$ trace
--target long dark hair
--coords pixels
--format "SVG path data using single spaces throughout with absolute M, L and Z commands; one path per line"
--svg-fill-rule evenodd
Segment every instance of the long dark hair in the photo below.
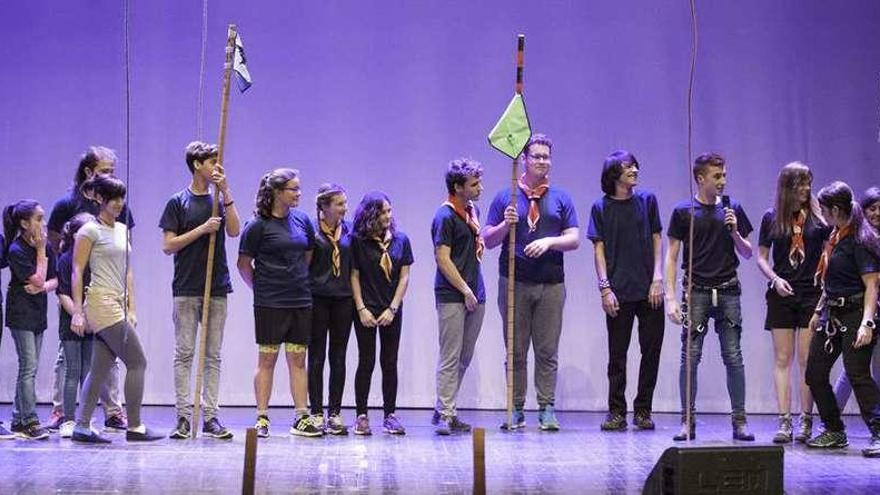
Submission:
M 84 194 L 97 200 L 96 196 L 100 196 L 104 203 L 114 199 L 125 198 L 127 191 L 125 183 L 121 180 L 115 177 L 103 175 L 95 175 L 80 186 Z
M 641 165 L 633 154 L 625 150 L 616 150 L 607 157 L 603 164 L 600 182 L 602 191 L 609 196 L 613 196 L 616 190 L 615 183 L 621 176 L 625 165 L 635 166 L 639 170 Z
M 102 161 L 110 161 L 115 163 L 117 159 L 115 152 L 112 149 L 101 146 L 91 146 L 81 157 L 80 161 L 75 174 L 73 184 L 74 188 L 78 188 L 87 180 L 88 176 L 86 172 L 87 169 L 91 171 Z
M 299 170 L 288 168 L 279 168 L 267 173 L 261 178 L 259 188 L 255 200 L 255 208 L 254 212 L 255 216 L 261 217 L 267 219 L 271 217 L 275 191 L 282 189 L 287 182 L 299 176 Z
M 875 203 L 880 201 L 880 187 L 871 187 L 865 191 L 861 200 L 860 203 L 862 210 L 866 210 Z
M 845 183 L 841 181 L 835 181 L 820 190 L 818 196 L 819 204 L 829 209 L 835 206 L 847 217 L 854 230 L 854 235 L 856 242 L 871 251 L 876 256 L 880 257 L 880 238 L 875 230 L 867 221 L 864 216 L 860 204 L 853 200 L 852 189 Z
M 61 234 L 60 249 L 61 253 L 67 252 L 73 248 L 75 240 L 75 235 L 83 225 L 96 219 L 91 213 L 82 212 L 76 215 L 64 224 Z
M 822 217 L 818 200 L 812 194 L 806 204 L 796 204 L 796 188 L 805 181 L 812 182 L 813 176 L 811 170 L 805 164 L 795 161 L 784 166 L 778 174 L 775 204 L 775 216 L 771 230 L 771 234 L 775 237 L 789 237 L 792 233 L 792 220 L 795 212 L 802 209 L 806 209 L 808 219 L 819 225 L 824 225 L 825 221 Z
M 354 219 L 354 230 L 357 236 L 362 239 L 369 239 L 383 236 L 384 232 L 379 225 L 378 220 L 382 212 L 384 202 L 391 204 L 390 200 L 384 192 L 378 191 L 374 191 L 366 194 L 362 199 L 357 208 Z M 388 229 L 392 235 L 396 232 L 396 226 L 393 217 Z
M 4 242 L 2 247 L 4 259 L 7 256 L 9 247 L 15 239 L 21 232 L 21 221 L 29 220 L 34 214 L 40 205 L 37 201 L 30 199 L 24 199 L 7 206 L 3 209 L 3 224 Z

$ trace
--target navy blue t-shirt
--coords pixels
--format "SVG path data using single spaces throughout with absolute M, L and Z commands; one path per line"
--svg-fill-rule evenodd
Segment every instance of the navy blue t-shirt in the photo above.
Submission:
M 616 297 L 621 302 L 632 302 L 646 300 L 649 292 L 654 272 L 654 261 L 653 234 L 659 234 L 662 230 L 657 199 L 652 193 L 644 191 L 635 191 L 632 197 L 622 200 L 615 199 L 607 195 L 597 200 L 592 207 L 587 236 L 593 242 L 601 241 L 604 245 L 607 274 Z
M 351 247 L 352 227 L 351 223 L 343 220 L 341 224 L 342 233 L 338 242 L 340 254 L 340 269 L 339 276 L 334 276 L 332 268 L 332 255 L 333 249 L 331 241 L 320 229 L 319 221 L 314 218 L 313 227 L 315 233 L 315 247 L 309 271 L 313 296 L 330 297 L 352 297 L 350 276 L 351 270 Z
M 478 302 L 484 304 L 486 299 L 484 283 L 481 271 L 481 264 L 477 257 L 476 241 L 478 234 L 474 233 L 470 226 L 448 205 L 443 204 L 437 211 L 434 217 L 431 228 L 432 241 L 435 248 L 442 245 L 450 247 L 450 259 L 475 296 Z M 464 303 L 464 295 L 450 283 L 438 267 L 435 276 L 434 290 L 436 302 L 441 303 Z M 479 218 L 479 210 L 474 206 L 474 213 Z
M 770 208 L 765 213 L 762 219 L 759 235 L 759 245 L 766 248 L 771 249 L 771 258 L 773 262 L 773 270 L 778 276 L 789 282 L 795 290 L 818 291 L 814 281 L 816 269 L 822 254 L 824 242 L 828 239 L 831 229 L 810 215 L 805 221 L 803 230 L 804 250 L 804 258 L 797 268 L 793 267 L 789 258 L 791 246 L 791 236 L 776 236 L 771 233 L 776 214 L 774 208 Z
M 286 218 L 264 218 L 257 216 L 246 223 L 241 237 L 239 253 L 254 258 L 253 288 L 254 294 L 253 304 L 258 307 L 279 308 L 306 308 L 312 306 L 309 276 L 309 268 L 305 260 L 306 252 L 315 249 L 315 233 L 311 222 L 307 215 L 297 210 L 291 210 Z
M 208 250 L 210 235 L 203 235 L 174 254 L 174 273 L 172 285 L 173 296 L 204 296 Z M 158 226 L 164 231 L 169 231 L 177 235 L 182 235 L 200 226 L 211 217 L 212 207 L 212 196 L 209 194 L 197 195 L 187 188 L 172 196 L 167 202 Z M 221 204 L 219 214 L 222 219 L 220 227 L 216 234 L 216 241 L 213 265 L 211 296 L 224 296 L 232 291 L 225 246 L 225 212 Z
M 80 192 L 71 190 L 67 195 L 55 202 L 48 221 L 48 230 L 59 233 L 62 231 L 64 224 L 76 215 L 80 213 L 86 212 L 97 216 L 100 210 L 100 205 L 96 202 L 85 197 Z M 132 214 L 126 204 L 116 220 L 125 224 L 132 230 L 135 226 L 135 222 Z
M 56 295 L 65 295 L 73 299 L 72 290 L 73 249 L 69 249 L 58 256 L 57 260 L 56 271 L 58 283 L 56 291 Z M 84 337 L 80 337 L 70 330 L 71 316 L 63 307 L 59 306 L 59 338 L 62 340 L 81 340 L 84 338 L 91 338 L 92 334 L 87 333 Z M 90 280 L 90 270 L 87 265 L 83 274 L 83 287 L 88 287 Z
M 30 278 L 36 271 L 36 249 L 24 241 L 21 237 L 17 237 L 10 245 L 7 255 L 7 260 L 11 274 L 6 302 L 6 326 L 12 329 L 42 332 L 47 328 L 47 294 L 43 292 L 36 294 L 28 294 L 24 288 Z M 46 248 L 47 264 L 46 281 L 56 278 L 55 254 L 48 244 Z
M 688 244 L 690 216 L 689 208 L 693 202 L 695 207 L 693 277 L 695 284 L 710 286 L 721 284 L 735 277 L 739 261 L 731 234 L 724 222 L 724 209 L 720 202 L 714 205 L 706 205 L 694 199 L 680 202 L 673 210 L 668 231 L 668 237 L 682 241 L 683 246 L 682 269 L 687 270 L 690 246 Z M 731 200 L 731 206 L 737 218 L 737 230 L 744 239 L 752 232 L 753 228 L 745 212 L 739 203 Z
M 573 201 L 565 192 L 551 186 L 539 201 L 540 218 L 536 230 L 530 233 L 527 219 L 530 202 L 520 190 L 517 194 L 517 210 L 520 217 L 516 227 L 515 280 L 523 282 L 552 284 L 564 282 L 564 271 L 563 252 L 550 249 L 538 258 L 527 258 L 524 253 L 525 246 L 538 239 L 558 236 L 566 229 L 578 227 L 577 213 Z M 504 189 L 499 192 L 492 201 L 487 220 L 488 225 L 496 226 L 504 222 L 504 211 L 510 202 L 510 189 Z M 499 275 L 507 278 L 508 268 L 508 236 L 504 237 L 499 258 Z
M 868 273 L 880 272 L 880 261 L 873 253 L 863 246 L 857 243 L 853 235 L 848 235 L 835 246 L 831 254 L 824 281 L 824 289 L 827 296 L 833 298 L 851 296 L 865 291 L 865 286 L 861 276 Z
M 362 298 L 365 306 L 376 316 L 389 307 L 392 301 L 400 279 L 401 267 L 413 264 L 414 260 L 409 238 L 403 233 L 398 231 L 393 236 L 388 248 L 392 263 L 391 281 L 387 279 L 379 264 L 382 252 L 377 241 L 373 239 L 362 239 L 353 234 L 351 243 L 352 255 L 352 269 L 358 270 Z

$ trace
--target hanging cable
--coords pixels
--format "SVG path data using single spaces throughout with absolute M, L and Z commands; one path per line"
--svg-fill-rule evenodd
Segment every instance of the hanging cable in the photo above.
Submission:
M 202 23 L 201 44 L 200 65 L 197 110 L 197 139 L 202 140 L 203 136 L 204 104 L 205 82 L 205 73 L 207 45 L 208 23 L 208 0 L 203 0 L 202 7 Z
M 687 137 L 686 141 L 687 153 L 687 161 L 686 165 L 690 196 L 688 244 L 688 252 L 687 269 L 684 275 L 687 285 L 684 289 L 685 293 L 684 307 L 682 311 L 687 334 L 685 348 L 686 385 L 685 420 L 688 440 L 691 440 L 691 433 L 694 419 L 692 416 L 693 404 L 691 392 L 693 388 L 691 373 L 694 365 L 691 353 L 693 322 L 689 317 L 692 310 L 691 300 L 693 281 L 694 232 L 695 200 L 694 182 L 691 175 L 693 128 L 693 93 L 698 43 L 698 31 L 695 0 L 689 0 L 691 17 L 691 53 L 689 75 L 687 91 Z
M 130 143 L 131 129 L 131 83 L 130 38 L 130 0 L 123 0 L 123 47 L 124 69 L 124 132 L 125 180 L 127 192 L 126 196 L 127 212 L 125 220 L 126 228 L 126 241 L 124 263 L 124 271 L 125 277 L 123 297 L 123 309 L 125 321 L 129 321 L 129 296 L 128 277 L 130 265 L 130 259 L 131 231 L 130 226 L 132 218 L 131 211 L 132 186 L 131 177 L 131 147 Z M 128 325 L 124 325 L 125 331 L 123 342 L 127 340 Z

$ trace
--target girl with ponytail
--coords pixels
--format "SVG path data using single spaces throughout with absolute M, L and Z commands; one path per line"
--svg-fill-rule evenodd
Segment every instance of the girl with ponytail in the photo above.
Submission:
M 57 283 L 55 271 L 54 253 L 47 243 L 44 210 L 35 200 L 21 200 L 3 209 L 3 225 L 4 235 L 3 252 L 12 273 L 6 300 L 6 324 L 12 333 L 18 358 L 18 371 L 14 401 L 12 431 L 16 436 L 26 439 L 48 439 L 48 431 L 41 427 L 36 411 L 35 380 L 44 331 L 47 327 L 47 293 L 55 290 Z
M 862 417 L 871 433 L 870 445 L 861 452 L 867 457 L 880 457 L 880 389 L 869 374 L 872 354 L 877 339 L 874 317 L 878 292 L 878 273 L 880 269 L 880 241 L 877 234 L 864 218 L 860 205 L 854 201 L 852 191 L 848 185 L 838 181 L 823 188 L 817 195 L 823 217 L 833 229 L 818 264 L 816 279 L 824 291 L 810 323 L 810 329 L 817 331 L 813 336 L 808 359 L 806 378 L 826 430 L 807 442 L 807 447 L 829 449 L 846 447 L 848 442 L 841 416 L 829 379 L 831 369 L 839 356 L 843 355 L 844 368 L 858 400 Z

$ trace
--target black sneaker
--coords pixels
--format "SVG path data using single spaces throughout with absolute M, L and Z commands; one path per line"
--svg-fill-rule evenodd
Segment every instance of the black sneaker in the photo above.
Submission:
M 872 434 L 869 446 L 861 451 L 864 457 L 873 458 L 880 457 L 880 432 L 876 432 Z
M 290 435 L 309 437 L 318 437 L 323 435 L 324 431 L 316 426 L 313 421 L 311 416 L 307 414 L 303 414 L 294 422 L 289 431 Z
M 233 438 L 233 433 L 221 424 L 218 418 L 214 417 L 205 422 L 204 422 L 202 431 L 204 435 L 219 439 L 229 439 Z
M 748 426 L 745 417 L 737 416 L 732 419 L 732 437 L 734 440 L 747 441 L 755 441 L 755 435 L 748 431 Z
M 144 432 L 140 432 L 131 430 L 126 430 L 126 440 L 130 442 L 150 442 L 159 440 L 164 438 L 164 435 L 159 434 L 153 431 L 148 428 L 144 428 Z
M 12 431 L 16 434 L 17 438 L 28 440 L 43 440 L 48 439 L 49 435 L 48 430 L 42 427 L 37 421 L 28 425 L 23 425 L 13 426 Z
M 190 424 L 187 418 L 181 416 L 178 419 L 176 428 L 173 430 L 169 436 L 169 438 L 176 439 L 185 439 L 190 438 L 191 434 L 191 429 Z
M 127 423 L 127 419 L 121 414 L 116 414 L 106 418 L 104 424 L 106 430 L 112 432 L 119 432 L 126 431 L 128 426 Z
M 627 424 L 625 415 L 617 413 L 608 413 L 605 420 L 601 423 L 600 428 L 603 431 L 623 431 L 627 430 Z
M 469 433 L 471 430 L 471 425 L 460 420 L 457 415 L 451 418 L 449 422 L 449 426 L 453 433 Z
M 655 430 L 656 426 L 652 419 L 650 412 L 635 412 L 633 419 L 633 425 L 639 430 Z
M 831 449 L 844 448 L 848 446 L 848 440 L 845 431 L 833 431 L 827 430 L 806 442 L 806 445 L 811 448 L 824 449 Z
M 81 443 L 102 444 L 107 444 L 111 443 L 111 440 L 102 436 L 98 433 L 90 428 L 77 425 L 74 429 L 71 437 L 72 441 Z
M 267 415 L 263 415 L 258 416 L 254 427 L 258 438 L 265 438 L 269 437 L 269 433 L 270 421 Z
M 434 410 L 432 415 L 431 424 L 434 426 L 438 426 L 440 423 L 442 418 L 442 414 L 438 411 Z

